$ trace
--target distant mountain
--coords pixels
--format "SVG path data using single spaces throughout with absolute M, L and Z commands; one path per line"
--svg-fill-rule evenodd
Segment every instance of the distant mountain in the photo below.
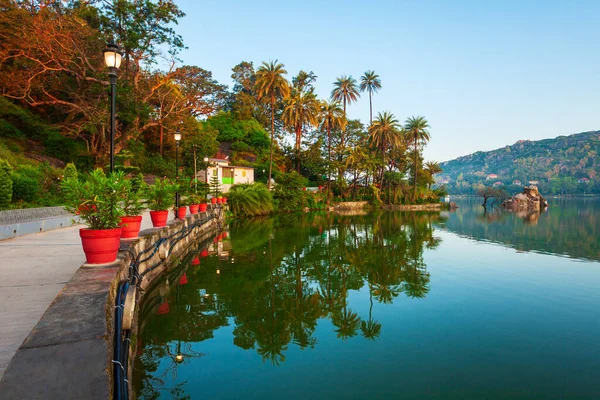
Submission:
M 509 193 L 517 191 L 521 185 L 537 184 L 543 194 L 561 194 L 600 193 L 600 131 L 592 131 L 538 141 L 520 140 L 510 146 L 486 152 L 482 151 L 441 163 L 443 172 L 436 176 L 436 184 L 445 186 L 450 194 L 472 194 L 478 185 L 505 187 Z

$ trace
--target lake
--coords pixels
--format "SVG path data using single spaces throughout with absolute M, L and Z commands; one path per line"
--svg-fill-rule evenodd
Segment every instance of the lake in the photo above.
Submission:
M 140 315 L 140 331 L 135 346 L 134 389 L 140 399 L 171 398 L 267 399 L 294 398 L 519 399 L 600 399 L 600 199 L 550 199 L 549 211 L 535 215 L 506 213 L 492 208 L 485 213 L 478 199 L 459 199 L 456 212 L 427 213 L 385 212 L 346 216 L 322 213 L 300 214 L 233 222 L 207 246 L 199 243 L 148 295 Z

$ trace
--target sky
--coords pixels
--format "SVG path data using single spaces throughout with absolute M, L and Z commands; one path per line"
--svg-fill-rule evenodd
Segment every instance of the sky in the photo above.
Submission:
M 431 140 L 424 152 L 425 160 L 444 161 L 481 150 L 492 150 L 523 139 L 536 140 L 600 129 L 600 0 L 486 0 L 350 1 L 306 0 L 302 1 L 230 0 L 211 1 L 174 0 L 186 15 L 176 28 L 188 48 L 181 55 L 183 62 L 210 70 L 219 82 L 232 86 L 231 68 L 243 61 L 252 61 L 257 68 L 263 61 L 278 60 L 286 66 L 289 81 L 302 69 L 317 74 L 316 91 L 321 98 L 328 98 L 334 81 L 341 75 L 352 75 L 357 81 L 366 70 L 373 70 L 381 77 L 382 89 L 373 98 L 374 113 L 390 110 L 401 123 L 414 114 L 424 116 L 430 123 Z M 369 121 L 369 103 L 367 93 L 348 108 L 348 117 Z

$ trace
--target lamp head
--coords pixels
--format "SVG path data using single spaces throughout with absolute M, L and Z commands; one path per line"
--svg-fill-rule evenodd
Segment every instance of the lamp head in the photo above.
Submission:
M 120 49 L 117 45 L 113 43 L 109 43 L 103 51 L 104 59 L 106 66 L 111 69 L 117 69 L 120 67 L 122 59 L 122 53 Z
M 176 142 L 179 142 L 180 141 L 182 137 L 181 133 L 178 132 L 174 134 L 174 138 Z
M 182 363 L 184 360 L 184 358 L 182 354 L 177 354 L 175 358 L 175 361 L 178 363 Z

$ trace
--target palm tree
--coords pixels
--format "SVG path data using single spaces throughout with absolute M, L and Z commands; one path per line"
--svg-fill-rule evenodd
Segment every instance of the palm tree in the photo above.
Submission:
M 272 166 L 274 139 L 275 101 L 277 96 L 286 97 L 290 94 L 290 84 L 284 76 L 287 72 L 284 68 L 283 64 L 276 61 L 264 62 L 258 69 L 256 75 L 256 80 L 257 96 L 259 100 L 265 97 L 269 99 L 271 108 L 271 141 L 270 156 L 269 173 L 267 187 L 270 189 L 272 173 Z
M 360 91 L 363 92 L 367 91 L 369 93 L 370 113 L 370 124 L 374 123 L 373 122 L 372 99 L 372 93 L 377 93 L 381 86 L 381 81 L 378 75 L 373 71 L 366 71 L 360 79 Z
M 320 126 L 327 131 L 328 141 L 328 179 L 327 186 L 328 194 L 327 205 L 329 206 L 330 198 L 331 166 L 331 130 L 337 128 L 344 129 L 346 125 L 347 121 L 345 117 L 345 114 L 340 106 L 339 102 L 334 101 L 330 102 L 324 101 L 321 106 L 321 115 L 320 117 L 321 121 Z
M 388 147 L 397 147 L 401 142 L 401 127 L 398 121 L 392 113 L 386 111 L 382 113 L 378 113 L 377 117 L 371 125 L 369 129 L 369 140 L 375 148 L 380 149 L 384 166 L 385 164 L 385 155 Z M 383 166 L 382 168 L 380 178 L 380 184 L 383 177 Z
M 344 75 L 339 78 L 333 83 L 334 88 L 331 93 L 332 100 L 339 102 L 343 104 L 343 108 L 344 116 L 347 120 L 347 115 L 346 110 L 347 104 L 351 104 L 356 101 L 360 96 L 356 80 L 351 76 L 346 76 Z M 344 148 L 344 133 L 342 133 L 341 140 L 341 147 Z
M 297 161 L 296 167 L 298 172 L 300 172 L 300 164 L 299 155 L 303 130 L 306 125 L 314 127 L 318 125 L 319 119 L 320 103 L 316 95 L 313 91 L 305 92 L 294 89 L 292 93 L 285 101 L 285 106 L 283 114 L 284 123 L 293 128 L 296 136 L 296 142 L 295 146 Z
M 443 171 L 439 164 L 439 163 L 432 161 L 425 163 L 425 169 L 429 175 L 430 177 L 429 184 L 429 188 L 431 187 L 431 183 L 433 183 L 433 177 L 434 175 Z
M 419 143 L 426 144 L 430 139 L 428 128 L 430 127 L 427 120 L 421 116 L 414 116 L 407 119 L 405 123 L 405 128 L 407 136 L 414 143 L 414 161 L 413 165 L 414 169 L 414 179 L 413 183 L 414 187 L 413 198 L 414 202 L 416 199 L 417 188 L 418 154 L 418 150 Z

